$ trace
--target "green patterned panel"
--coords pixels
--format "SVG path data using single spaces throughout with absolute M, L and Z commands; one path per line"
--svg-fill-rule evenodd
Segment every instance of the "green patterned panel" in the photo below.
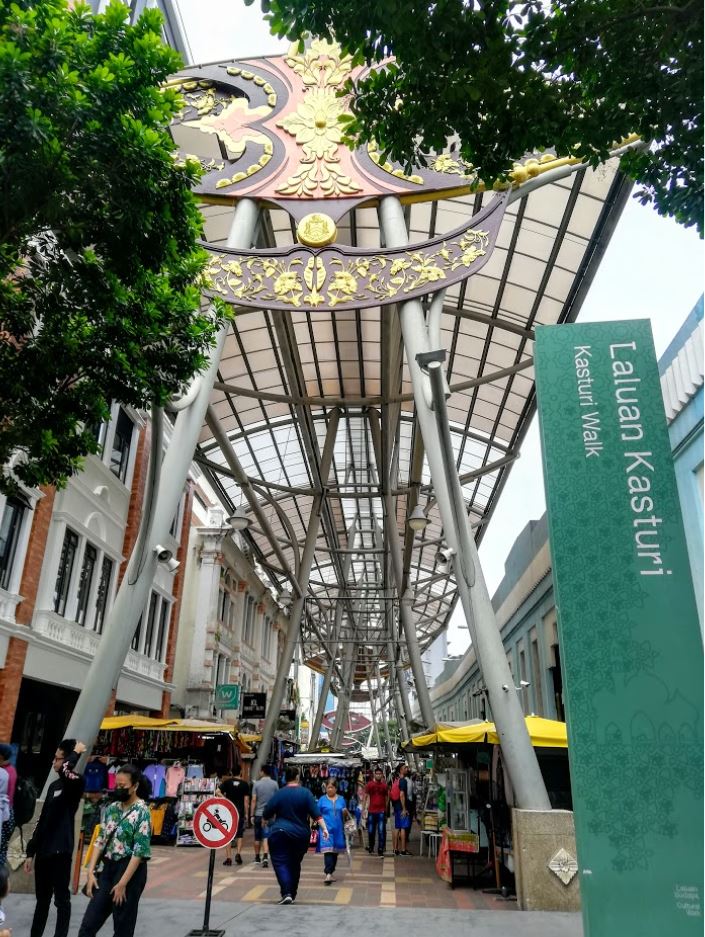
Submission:
M 702 934 L 703 830 L 703 652 L 653 342 L 648 321 L 538 327 L 535 363 L 553 571 L 565 691 L 585 937 L 676 937 Z

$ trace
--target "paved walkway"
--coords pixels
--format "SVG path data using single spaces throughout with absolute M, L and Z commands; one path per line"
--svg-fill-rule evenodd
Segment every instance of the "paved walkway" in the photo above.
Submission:
M 224 852 L 217 853 L 210 927 L 233 937 L 256 933 L 257 937 L 309 937 L 312 932 L 325 933 L 351 928 L 354 933 L 375 933 L 382 937 L 405 937 L 422 929 L 434 937 L 448 937 L 452 934 L 491 937 L 583 937 L 580 914 L 520 912 L 516 903 L 465 885 L 452 889 L 436 875 L 434 862 L 426 856 L 377 858 L 358 848 L 352 850 L 351 863 L 341 854 L 333 886 L 323 886 L 322 856 L 309 853 L 304 860 L 299 895 L 294 906 L 278 907 L 279 890 L 271 866 L 267 870 L 256 864 L 248 830 L 242 865 L 223 868 Z M 148 885 L 140 905 L 136 937 L 186 937 L 192 929 L 202 928 L 209 852 L 199 847 L 155 847 L 149 869 Z M 34 906 L 33 896 L 12 894 L 5 903 L 13 937 L 28 935 Z M 74 897 L 70 937 L 75 937 L 88 899 L 80 894 Z M 53 934 L 54 913 L 52 908 L 46 935 Z M 107 924 L 102 933 L 108 937 L 113 929 Z

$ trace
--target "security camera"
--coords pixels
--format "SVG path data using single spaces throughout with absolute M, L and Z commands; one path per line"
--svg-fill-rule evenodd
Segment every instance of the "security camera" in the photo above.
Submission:
M 531 685 L 529 681 L 524 680 L 520 680 L 520 688 L 526 688 L 530 686 Z
M 439 548 L 439 549 L 436 555 L 436 563 L 440 566 L 449 566 L 452 557 L 455 553 L 455 550 L 446 545 Z
M 159 562 L 167 564 L 172 560 L 173 555 L 172 551 L 165 547 L 159 544 L 154 547 L 154 553 L 158 561 Z
M 169 572 L 174 572 L 180 567 L 180 562 L 171 556 L 166 562 L 166 566 Z

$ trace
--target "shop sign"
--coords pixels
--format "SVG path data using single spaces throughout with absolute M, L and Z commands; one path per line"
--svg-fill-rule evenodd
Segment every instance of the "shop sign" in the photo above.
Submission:
M 265 718 L 266 712 L 266 693 L 242 693 L 242 700 L 241 719 L 256 719 Z
M 240 696 L 240 686 L 237 684 L 224 684 L 216 686 L 214 706 L 219 709 L 236 710 L 239 708 Z
M 703 652 L 657 365 L 649 323 L 644 321 L 537 327 L 535 363 L 553 575 L 565 693 L 581 897 L 586 937 L 701 935 L 703 907 Z

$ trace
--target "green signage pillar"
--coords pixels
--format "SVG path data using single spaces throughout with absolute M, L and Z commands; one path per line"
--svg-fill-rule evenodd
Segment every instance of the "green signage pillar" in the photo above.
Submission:
M 701 937 L 703 928 L 703 652 L 652 335 L 648 321 L 538 327 L 536 335 L 535 363 L 555 596 L 565 691 L 577 846 L 585 937 Z

